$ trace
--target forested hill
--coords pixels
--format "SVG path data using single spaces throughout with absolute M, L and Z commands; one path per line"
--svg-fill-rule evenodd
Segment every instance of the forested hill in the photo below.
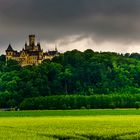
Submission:
M 94 52 L 91 50 L 87 50 L 83 52 L 78 51 L 74 50 L 70 51 L 64 53 L 59 56 L 54 58 L 52 61 L 46 60 L 41 64 L 37 66 L 32 66 L 22 67 L 15 61 L 11 60 L 6 63 L 5 61 L 5 57 L 3 54 L 0 58 L 0 107 L 16 106 L 26 98 L 42 96 L 65 95 L 70 95 L 77 94 L 83 95 L 108 94 L 114 94 L 112 93 L 121 94 L 133 94 L 140 93 L 140 54 L 135 53 L 131 54 L 123 54 L 125 55 L 115 53 L 107 52 Z

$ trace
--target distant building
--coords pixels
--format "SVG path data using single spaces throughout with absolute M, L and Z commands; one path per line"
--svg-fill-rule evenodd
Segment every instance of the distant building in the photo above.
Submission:
M 37 65 L 41 63 L 43 60 L 47 59 L 51 59 L 55 56 L 59 55 L 60 54 L 57 49 L 56 47 L 55 50 L 51 51 L 43 52 L 43 48 L 42 50 L 41 47 L 40 43 L 35 44 L 35 35 L 29 35 L 29 44 L 25 43 L 25 48 L 24 48 L 19 52 L 13 49 L 11 45 L 9 43 L 9 45 L 6 51 L 6 60 L 8 60 L 12 59 L 17 61 L 20 62 L 21 66 L 33 65 Z

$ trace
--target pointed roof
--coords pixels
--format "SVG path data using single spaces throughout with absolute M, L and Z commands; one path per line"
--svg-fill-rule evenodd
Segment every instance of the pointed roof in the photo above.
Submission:
M 25 42 L 25 46 L 27 46 L 27 42 Z
M 58 52 L 57 45 L 55 43 L 55 51 Z
M 13 49 L 11 45 L 9 43 L 9 45 L 6 51 L 13 51 Z

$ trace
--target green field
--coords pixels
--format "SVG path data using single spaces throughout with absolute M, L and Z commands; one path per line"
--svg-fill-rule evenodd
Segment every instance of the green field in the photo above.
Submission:
M 75 140 L 73 139 L 80 140 L 116 140 L 125 139 L 123 140 L 129 139 L 131 140 L 140 139 L 140 110 L 130 109 L 125 109 L 123 110 L 84 110 L 62 111 L 30 111 L 8 112 L 0 112 L 0 140 L 47 140 L 51 139 L 62 140 Z

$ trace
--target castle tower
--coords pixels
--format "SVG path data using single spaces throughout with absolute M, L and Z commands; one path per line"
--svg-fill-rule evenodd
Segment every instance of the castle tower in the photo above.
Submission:
M 35 35 L 29 35 L 29 46 L 35 46 Z
M 14 55 L 14 51 L 11 45 L 9 43 L 9 45 L 6 51 L 6 60 L 12 59 L 13 55 Z
M 57 46 L 55 43 L 55 51 L 57 52 L 58 51 Z

